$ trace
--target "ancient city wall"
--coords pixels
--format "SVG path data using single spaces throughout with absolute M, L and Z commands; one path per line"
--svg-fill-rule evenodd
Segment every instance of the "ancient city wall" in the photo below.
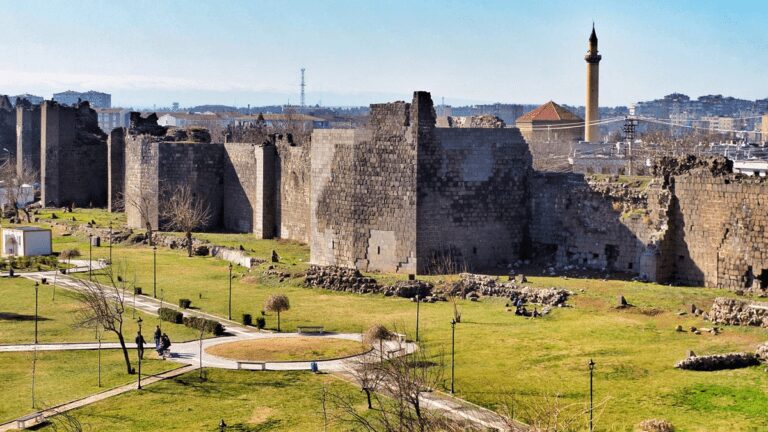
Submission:
M 671 212 L 672 245 L 675 255 L 669 258 L 674 265 L 671 276 L 680 283 L 691 285 L 715 286 L 738 290 L 752 289 L 762 291 L 768 289 L 768 197 L 768 184 L 764 178 L 754 177 L 743 177 L 730 174 L 714 175 L 704 169 L 672 177 L 671 187 L 674 191 L 674 199 Z
M 42 200 L 45 205 L 61 206 L 72 204 L 79 206 L 105 206 L 107 202 L 107 154 L 106 135 L 99 129 L 96 112 L 85 102 L 76 107 L 66 107 L 51 101 L 45 101 L 41 107 L 41 192 Z
M 209 223 L 200 229 L 208 229 L 218 227 L 222 225 L 223 193 L 223 144 L 164 141 L 159 138 L 148 135 L 130 136 L 126 138 L 125 164 L 126 176 L 125 192 L 126 196 L 126 210 L 129 227 L 144 228 L 149 221 L 153 229 L 163 228 L 164 223 L 162 216 L 162 203 L 180 186 L 189 185 L 196 197 L 208 205 L 211 215 Z
M 666 233 L 666 219 L 669 196 L 658 183 L 632 185 L 609 178 L 596 179 L 586 177 L 580 174 L 537 173 L 530 178 L 530 206 L 531 210 L 530 237 L 534 253 L 557 266 L 575 266 L 596 269 L 640 274 L 651 280 L 656 280 L 662 264 L 661 251 Z
M 158 176 L 158 154 L 159 148 L 158 144 L 159 138 L 148 135 L 135 135 L 129 134 L 125 140 L 125 209 L 128 227 L 137 228 L 145 228 L 149 225 L 153 229 L 158 229 L 158 191 L 159 187 Z
M 8 155 L 13 156 L 17 155 L 16 116 L 16 111 L 11 106 L 7 106 L 3 104 L 0 108 L 0 152 L 3 158 Z M 3 98 L 7 101 L 7 97 Z
M 125 128 L 115 128 L 109 134 L 107 142 L 108 158 L 108 212 L 119 211 L 124 210 L 124 205 L 123 200 L 124 196 L 125 176 Z
M 223 174 L 224 178 L 223 191 L 223 224 L 225 229 L 236 232 L 249 233 L 254 231 L 254 214 L 255 210 L 257 181 L 256 174 L 256 162 L 254 145 L 247 143 L 225 143 L 224 148 L 225 153 Z
M 426 135 L 419 139 L 419 149 L 417 243 L 420 273 L 441 272 L 446 263 L 477 270 L 487 270 L 517 260 L 527 231 L 529 217 L 526 203 L 531 162 L 530 153 L 518 130 L 509 128 L 503 129 L 445 129 L 434 129 L 431 136 Z
M 310 221 L 311 161 L 311 141 L 300 145 L 296 145 L 285 138 L 276 140 L 277 155 L 276 160 L 276 204 L 276 237 L 298 241 L 309 244 L 310 240 Z
M 39 175 L 41 166 L 41 106 L 31 104 L 25 101 L 17 105 L 16 110 L 16 136 L 17 172 L 20 172 L 25 166 Z

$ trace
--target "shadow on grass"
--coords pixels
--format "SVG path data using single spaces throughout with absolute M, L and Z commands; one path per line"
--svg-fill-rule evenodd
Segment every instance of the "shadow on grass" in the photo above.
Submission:
M 11 321 L 35 321 L 35 315 L 31 315 L 19 314 L 12 312 L 0 312 L 0 320 Z M 50 319 L 43 317 L 38 315 L 37 320 L 40 321 L 49 321 Z

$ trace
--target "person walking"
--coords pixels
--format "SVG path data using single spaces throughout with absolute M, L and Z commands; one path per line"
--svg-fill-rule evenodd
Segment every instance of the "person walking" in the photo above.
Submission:
M 144 348 L 144 344 L 146 343 L 141 333 L 137 333 L 135 340 L 139 358 L 143 360 Z
M 155 330 L 154 333 L 154 339 L 155 349 L 157 350 L 160 346 L 161 340 L 161 336 L 162 334 L 161 329 L 159 325 L 157 325 Z

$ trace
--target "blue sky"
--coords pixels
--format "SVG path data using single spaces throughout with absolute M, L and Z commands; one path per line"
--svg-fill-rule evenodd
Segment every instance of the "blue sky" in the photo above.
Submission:
M 677 90 L 693 96 L 718 93 L 751 99 L 768 97 L 768 30 L 768 3 L 757 1 L 474 1 L 192 1 L 0 0 L 0 94 L 28 92 L 49 97 L 54 91 L 95 89 L 113 93 L 113 104 L 140 106 L 166 106 L 176 100 L 184 106 L 206 103 L 248 105 L 298 103 L 299 68 L 307 67 L 307 102 L 328 105 L 351 105 L 409 98 L 413 90 L 430 90 L 437 104 L 443 96 L 447 104 L 490 102 L 541 103 L 551 99 L 565 104 L 584 104 L 585 51 L 593 19 L 596 24 L 602 55 L 600 105 L 615 105 L 656 98 Z

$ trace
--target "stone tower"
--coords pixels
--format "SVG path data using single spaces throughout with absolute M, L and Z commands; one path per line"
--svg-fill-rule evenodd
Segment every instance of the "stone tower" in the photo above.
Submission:
M 593 123 L 599 120 L 598 100 L 599 84 L 599 63 L 602 57 L 598 53 L 598 41 L 593 22 L 593 27 L 591 35 L 589 39 L 589 49 L 585 59 L 587 66 L 586 90 L 585 129 L 584 139 L 588 142 L 594 142 L 599 141 L 599 126 Z

